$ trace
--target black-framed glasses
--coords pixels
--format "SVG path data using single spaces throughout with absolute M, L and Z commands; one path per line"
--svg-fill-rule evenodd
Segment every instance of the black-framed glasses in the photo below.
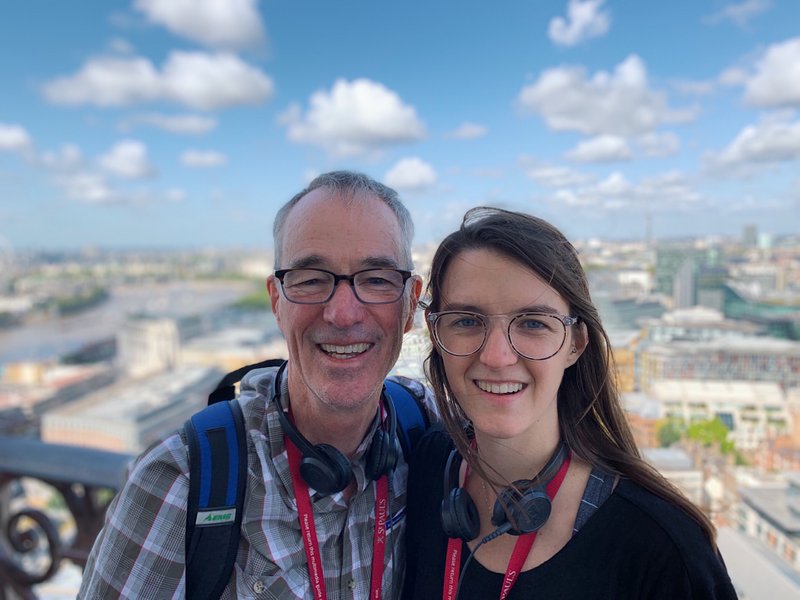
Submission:
M 364 304 L 386 304 L 395 302 L 402 297 L 406 282 L 412 275 L 411 271 L 396 269 L 386 269 L 374 268 L 361 270 L 349 275 L 339 274 L 323 269 L 300 268 L 275 270 L 274 277 L 280 281 L 284 297 L 292 303 L 305 304 L 323 304 L 331 299 L 339 282 L 344 281 L 349 282 L 357 299 Z
M 555 355 L 564 346 L 567 328 L 578 323 L 580 318 L 550 313 L 528 313 L 489 315 L 464 311 L 445 311 L 429 314 L 427 318 L 431 325 L 435 342 L 442 351 L 455 356 L 468 356 L 479 351 L 485 344 L 491 322 L 495 320 L 507 321 L 507 338 L 513 350 L 523 358 L 534 360 L 545 360 Z

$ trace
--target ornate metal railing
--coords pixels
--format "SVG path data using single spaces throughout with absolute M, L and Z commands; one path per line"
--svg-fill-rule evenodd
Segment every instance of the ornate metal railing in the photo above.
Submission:
M 36 600 L 34 586 L 50 580 L 58 571 L 63 561 L 69 561 L 84 568 L 93 542 L 101 528 L 108 503 L 122 482 L 125 468 L 132 456 L 91 449 L 44 443 L 38 440 L 0 436 L 0 600 Z M 75 529 L 70 541 L 63 538 L 51 511 L 33 507 L 20 494 L 22 478 L 30 478 L 46 484 L 55 490 L 74 521 Z

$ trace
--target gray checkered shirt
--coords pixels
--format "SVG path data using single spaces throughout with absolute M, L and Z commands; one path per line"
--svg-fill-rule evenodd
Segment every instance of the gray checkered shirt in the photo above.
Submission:
M 131 467 L 128 480 L 109 508 L 105 525 L 91 552 L 78 598 L 95 600 L 116 598 L 137 599 L 176 599 L 185 597 L 184 551 L 189 468 L 186 442 L 177 432 L 148 449 Z M 233 575 L 221 599 L 311 599 L 312 594 L 283 434 L 274 403 L 267 405 L 276 368 L 250 372 L 243 381 L 240 401 L 245 417 L 248 453 L 248 476 L 241 539 Z M 311 495 L 328 599 L 334 600 L 367 598 L 369 594 L 374 526 L 375 485 L 364 474 L 364 456 L 378 424 L 377 419 L 357 451 L 353 466 L 358 491 L 346 502 L 342 492 L 326 497 Z M 404 551 L 407 466 L 402 456 L 390 479 L 390 518 L 387 524 L 388 542 L 384 559 L 383 598 L 399 598 L 405 563 Z M 431 397 L 417 381 L 401 380 L 420 395 L 426 394 L 426 405 L 432 406 Z

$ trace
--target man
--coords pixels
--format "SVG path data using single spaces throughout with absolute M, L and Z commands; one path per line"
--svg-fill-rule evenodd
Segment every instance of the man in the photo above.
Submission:
M 381 400 L 383 381 L 399 355 L 403 334 L 411 328 L 422 285 L 419 277 L 410 273 L 413 224 L 394 191 L 362 174 L 335 172 L 322 175 L 280 209 L 274 224 L 275 271 L 266 284 L 276 320 L 287 341 L 290 359 L 283 369 L 254 370 L 243 379 L 240 397 L 248 440 L 248 477 L 241 538 L 234 573 L 221 598 L 397 598 L 402 584 L 405 492 L 407 466 L 401 452 L 395 468 L 369 476 L 374 444 L 380 447 L 387 432 L 387 404 Z M 132 468 L 129 480 L 111 506 L 105 526 L 92 549 L 79 598 L 181 598 L 185 596 L 184 564 L 185 522 L 189 467 L 185 437 L 177 432 L 151 448 Z M 332 466 L 341 471 L 338 483 L 318 480 L 319 456 L 301 458 L 303 439 L 326 455 L 341 453 Z M 406 381 L 421 398 L 426 393 L 418 382 Z M 376 535 L 376 522 L 385 523 L 386 536 Z M 293 426 L 302 439 L 289 438 Z

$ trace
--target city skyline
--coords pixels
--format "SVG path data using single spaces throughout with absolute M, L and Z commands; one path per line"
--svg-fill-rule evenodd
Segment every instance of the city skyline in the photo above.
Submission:
M 747 224 L 771 235 L 794 233 L 800 224 L 800 31 L 800 4 L 789 0 L 757 0 L 651 3 L 599 0 L 511 1 L 499 7 L 471 1 L 453 7 L 410 2 L 394 5 L 357 1 L 342 5 L 317 1 L 303 4 L 249 0 L 90 0 L 79 4 L 32 1 L 3 5 L 0 22 L 4 92 L 0 98 L 0 254 L 16 248 L 270 246 L 272 219 L 277 208 L 319 172 L 344 168 L 363 171 L 399 190 L 417 224 L 416 244 L 437 241 L 456 226 L 467 207 L 488 204 L 532 212 L 554 222 L 571 238 L 636 239 L 739 234 Z

